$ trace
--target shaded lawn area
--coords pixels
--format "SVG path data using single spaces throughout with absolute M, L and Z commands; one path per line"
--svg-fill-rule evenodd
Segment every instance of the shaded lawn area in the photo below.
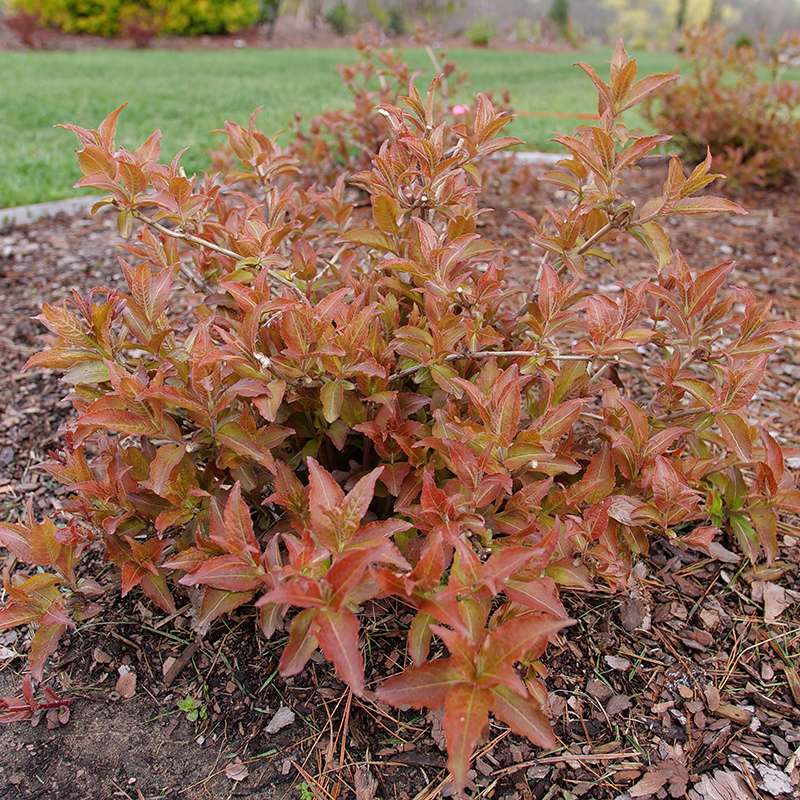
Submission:
M 93 128 L 108 111 L 125 101 L 130 104 L 121 120 L 119 140 L 126 146 L 136 146 L 155 127 L 162 128 L 165 159 L 182 147 L 191 146 L 183 161 L 188 171 L 202 170 L 215 137 L 210 133 L 227 119 L 244 122 L 255 107 L 263 106 L 259 126 L 270 135 L 284 131 L 296 110 L 306 119 L 324 109 L 345 105 L 349 96 L 339 80 L 336 65 L 354 60 L 354 51 L 346 48 L 329 49 L 185 51 L 90 50 L 74 52 L 0 52 L 2 111 L 0 115 L 0 207 L 64 198 L 77 193 L 71 187 L 78 174 L 74 164 L 72 134 L 52 127 L 56 123 L 66 121 Z M 514 123 L 512 132 L 526 141 L 528 149 L 554 149 L 548 139 L 556 132 L 570 131 L 577 119 L 541 116 L 541 112 L 562 114 L 591 113 L 596 109 L 594 87 L 573 63 L 586 60 L 606 76 L 610 49 L 598 48 L 587 52 L 537 53 L 467 49 L 451 51 L 450 56 L 470 77 L 464 93 L 509 89 L 513 106 L 523 115 Z M 679 62 L 673 54 L 640 53 L 640 74 L 675 69 Z M 409 62 L 429 78 L 433 71 L 422 49 L 407 51 Z

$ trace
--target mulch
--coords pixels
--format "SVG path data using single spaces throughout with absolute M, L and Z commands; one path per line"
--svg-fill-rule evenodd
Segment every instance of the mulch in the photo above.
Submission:
M 65 637 L 46 675 L 55 689 L 75 699 L 68 711 L 52 711 L 33 722 L 0 728 L 0 798 L 187 800 L 232 797 L 425 800 L 448 795 L 441 728 L 435 715 L 402 714 L 348 694 L 319 659 L 295 679 L 282 679 L 275 670 L 283 640 L 266 641 L 253 634 L 253 614 L 244 610 L 215 625 L 201 644 L 193 644 L 188 607 L 169 620 L 133 595 L 123 600 L 110 590 L 102 613 Z M 508 800 L 552 800 L 654 797 L 699 800 L 752 800 L 796 797 L 800 783 L 800 531 L 795 518 L 781 527 L 779 563 L 773 571 L 756 573 L 707 560 L 696 560 L 659 543 L 636 567 L 629 589 L 621 594 L 577 593 L 567 596 L 568 610 L 578 621 L 562 648 L 551 648 L 546 657 L 551 714 L 563 747 L 545 757 L 494 722 L 473 764 L 472 796 Z M 32 319 L 42 302 L 64 299 L 72 288 L 119 284 L 113 222 L 102 216 L 91 220 L 62 217 L 0 232 L 0 342 L 4 367 L 0 376 L 0 517 L 17 519 L 28 496 L 39 514 L 59 512 L 65 495 L 39 468 L 70 412 L 63 385 L 51 371 L 21 372 L 23 362 L 42 345 L 42 327 Z M 752 211 L 746 218 L 680 219 L 669 230 L 695 268 L 735 257 L 735 280 L 772 299 L 777 314 L 800 319 L 800 209 L 792 192 L 755 192 L 739 199 Z M 795 341 L 787 340 L 752 408 L 789 447 L 800 445 L 800 355 Z M 402 658 L 405 609 L 382 602 L 365 609 L 365 632 L 376 674 L 389 674 Z M 594 266 L 590 279 L 610 294 L 652 270 L 650 260 L 636 246 L 621 240 L 613 246 L 618 266 Z M 484 233 L 507 242 L 518 260 L 512 280 L 529 285 L 539 263 L 527 246 L 525 229 L 499 204 Z M 0 695 L 17 685 L 27 643 L 24 628 L 0 633 Z M 638 179 L 641 192 L 653 191 L 660 174 L 649 169 Z M 538 194 L 522 199 L 533 209 L 544 199 Z M 796 450 L 790 451 L 790 465 L 800 466 Z

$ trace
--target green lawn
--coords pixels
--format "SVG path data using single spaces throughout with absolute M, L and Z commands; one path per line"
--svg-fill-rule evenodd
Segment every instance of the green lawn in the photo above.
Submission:
M 284 130 L 296 109 L 307 119 L 324 108 L 341 106 L 348 98 L 339 81 L 335 65 L 354 60 L 349 49 L 305 50 L 143 51 L 110 49 L 75 52 L 0 52 L 2 107 L 0 114 L 0 208 L 67 197 L 75 194 L 74 137 L 52 125 L 65 121 L 94 127 L 108 111 L 126 100 L 129 105 L 120 122 L 120 142 L 129 146 L 137 144 L 155 127 L 162 128 L 165 158 L 187 144 L 191 148 L 183 159 L 188 171 L 202 169 L 213 138 L 210 132 L 228 118 L 244 122 L 255 107 L 262 106 L 261 127 L 271 134 Z M 451 58 L 470 75 L 469 91 L 510 89 L 513 106 L 521 112 L 594 112 L 594 92 L 590 81 L 572 64 L 584 59 L 606 74 L 609 50 L 597 49 L 589 52 L 548 54 L 467 50 L 452 51 Z M 524 115 L 514 122 L 513 133 L 525 140 L 531 149 L 552 149 L 547 140 L 553 133 L 571 129 L 573 120 Z M 673 55 L 645 53 L 640 54 L 640 73 L 670 70 L 678 65 Z M 409 60 L 428 76 L 432 71 L 422 50 L 408 52 Z

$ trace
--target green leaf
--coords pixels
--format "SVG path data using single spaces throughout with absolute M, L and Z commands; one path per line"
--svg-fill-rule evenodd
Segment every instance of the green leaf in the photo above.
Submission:
M 339 380 L 334 380 L 327 383 L 323 386 L 320 392 L 320 398 L 322 405 L 323 418 L 330 424 L 334 423 L 340 416 L 344 397 L 344 389 L 343 382 Z

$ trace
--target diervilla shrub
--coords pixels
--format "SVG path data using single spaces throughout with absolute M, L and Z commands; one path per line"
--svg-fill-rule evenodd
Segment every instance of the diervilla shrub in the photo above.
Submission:
M 787 57 L 796 50 L 800 41 L 800 32 L 788 32 L 771 48 L 763 42 L 756 46 L 726 44 L 726 30 L 703 28 L 688 33 L 685 54 L 689 62 L 689 69 L 681 81 L 645 103 L 644 114 L 658 130 L 675 134 L 675 140 L 689 158 L 699 157 L 709 146 L 717 156 L 722 170 L 729 171 L 736 186 L 753 185 L 778 186 L 795 181 L 800 173 L 800 86 L 795 82 L 781 79 Z
M 672 81 L 673 75 L 636 76 L 636 63 L 618 46 L 608 83 L 582 64 L 599 92 L 599 123 L 558 139 L 569 154 L 549 176 L 572 200 L 537 219 L 523 214 L 542 262 L 523 299 L 504 282 L 512 256 L 478 233 L 482 184 L 496 154 L 517 142 L 502 133 L 512 117 L 479 94 L 463 118 L 441 110 L 439 78 L 424 97 L 411 85 L 400 103 L 380 106 L 386 137 L 366 168 L 323 189 L 297 177 L 301 165 L 254 126 L 225 123 L 224 134 L 237 165 L 213 176 L 187 177 L 177 158 L 162 164 L 157 131 L 132 153 L 114 142 L 120 108 L 93 130 L 67 125 L 79 138 L 80 186 L 102 190 L 127 240 L 120 264 L 128 289 L 98 288 L 41 311 L 53 340 L 28 366 L 63 371 L 76 414 L 47 470 L 72 490 L 67 526 L 32 518 L 0 526 L 0 541 L 22 565 L 8 582 L 0 627 L 35 626 L 24 697 L 2 701 L 6 720 L 26 718 L 38 707 L 32 690 L 63 633 L 94 611 L 103 588 L 80 568 L 81 554 L 98 545 L 118 570 L 121 593 L 140 592 L 167 615 L 188 594 L 198 637 L 221 615 L 252 603 L 261 636 L 289 630 L 279 667 L 285 676 L 299 673 L 319 648 L 354 694 L 372 694 L 389 705 L 440 709 L 455 785 L 464 787 L 469 760 L 490 714 L 544 749 L 556 744 L 545 712 L 542 655 L 571 622 L 559 596 L 562 589 L 625 586 L 634 559 L 656 539 L 728 561 L 740 558 L 723 545 L 729 538 L 752 563 L 775 559 L 778 513 L 800 505 L 777 441 L 745 411 L 788 324 L 770 319 L 769 308 L 750 292 L 725 288 L 732 263 L 691 265 L 671 245 L 665 222 L 674 216 L 745 212 L 729 200 L 702 193 L 715 179 L 708 156 L 688 174 L 673 157 L 661 193 L 638 206 L 627 195 L 626 178 L 639 161 L 668 138 L 663 135 L 633 137 L 620 121 L 624 112 Z M 396 598 L 416 611 L 407 633 L 407 663 L 396 675 L 377 675 L 361 649 L 359 611 L 376 597 Z M 589 259 L 610 259 L 606 244 L 622 235 L 635 237 L 654 263 L 653 275 L 614 298 L 587 289 L 584 269 Z M 628 389 L 629 366 L 649 380 L 645 396 Z

